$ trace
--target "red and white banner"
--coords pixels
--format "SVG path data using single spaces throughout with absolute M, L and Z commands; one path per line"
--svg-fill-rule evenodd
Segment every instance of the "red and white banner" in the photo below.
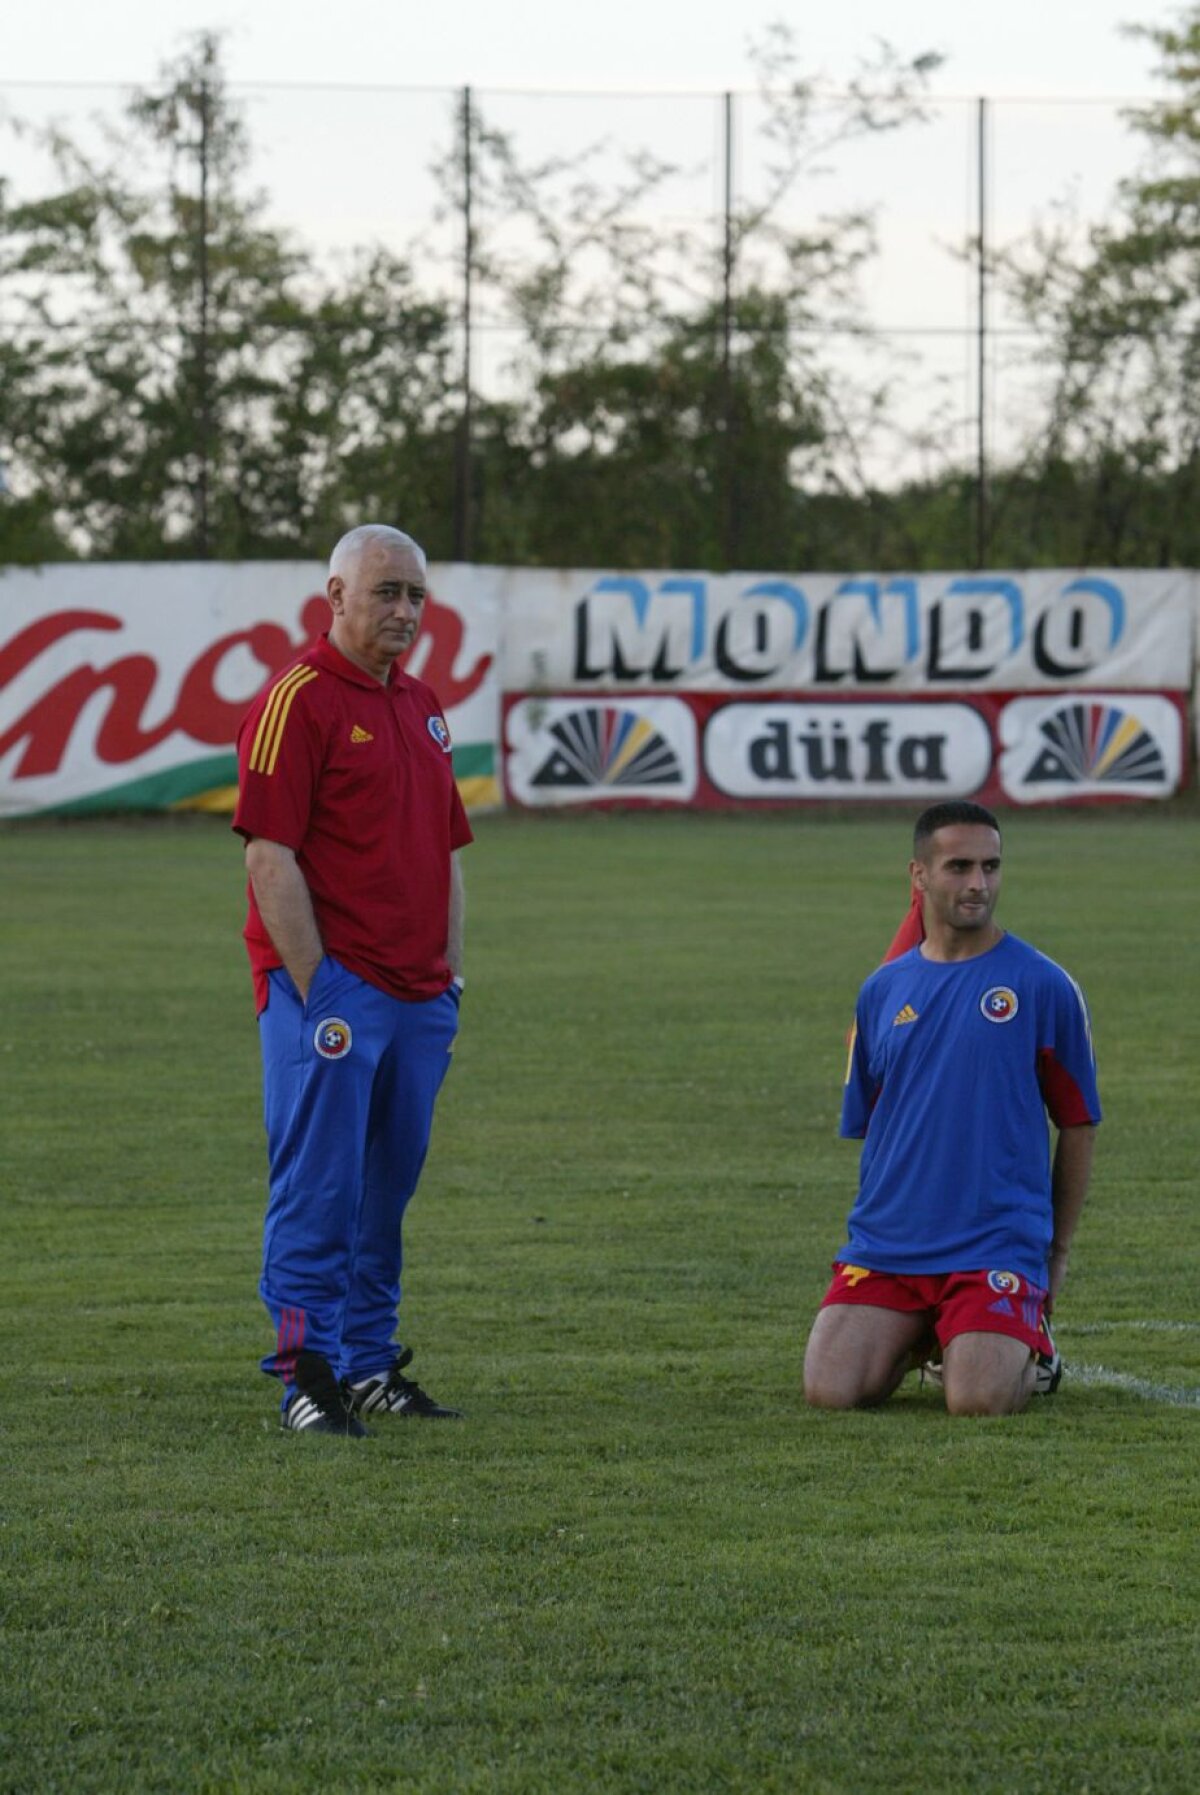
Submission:
M 0 816 L 44 812 L 192 806 L 231 809 L 236 775 L 234 744 L 241 717 L 261 686 L 329 625 L 329 611 L 323 593 L 326 570 L 317 562 L 243 564 L 71 565 L 0 574 Z M 467 590 L 460 603 L 448 596 L 431 568 L 431 595 L 421 633 L 406 664 L 439 692 L 454 741 L 455 773 L 470 802 L 498 800 L 498 606 L 469 576 L 445 582 Z
M 1186 700 L 1183 694 L 1060 691 L 871 698 L 792 692 L 734 699 L 714 694 L 509 695 L 504 702 L 505 795 L 522 807 L 647 804 L 716 808 L 732 805 L 899 801 L 929 803 L 940 798 L 975 797 L 986 803 L 1036 804 L 1168 797 L 1182 785 L 1186 770 Z
M 986 802 L 1036 804 L 1167 797 L 1187 779 L 1187 704 L 1196 666 L 1200 585 L 1194 572 L 1100 569 L 878 576 L 576 572 L 530 572 L 506 608 L 502 653 L 506 794 L 521 805 L 649 803 L 705 806 L 935 799 L 973 795 Z
M 880 576 L 533 570 L 455 564 L 430 567 L 431 601 L 408 667 L 439 691 L 454 740 L 455 772 L 468 803 L 496 803 L 502 787 L 518 805 L 649 803 L 716 805 L 980 796 L 986 801 L 1026 804 L 1165 797 L 1188 776 L 1185 708 L 1200 666 L 1200 582 L 1192 571 L 1067 570 Z M 0 817 L 51 811 L 232 806 L 237 723 L 256 691 L 328 624 L 320 563 L 72 565 L 0 571 Z

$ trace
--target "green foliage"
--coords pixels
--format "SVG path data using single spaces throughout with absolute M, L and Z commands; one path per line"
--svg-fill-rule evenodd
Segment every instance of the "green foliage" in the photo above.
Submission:
M 8 559 L 38 559 L 60 541 L 98 558 L 225 557 L 327 553 L 331 539 L 373 503 L 389 514 L 400 490 L 435 508 L 449 504 L 428 470 L 446 436 L 448 321 L 442 305 L 416 294 L 411 272 L 380 252 L 364 252 L 339 282 L 318 273 L 309 254 L 265 222 L 263 196 L 245 190 L 248 147 L 242 122 L 226 95 L 214 40 L 204 35 L 165 75 L 162 87 L 135 97 L 106 167 L 93 166 L 65 137 L 52 142 L 61 190 L 0 213 L 0 277 L 20 320 L 7 349 L 0 433 L 11 484 L 35 517 L 0 517 Z
M 783 302 L 767 293 L 745 298 L 738 312 L 747 340 L 726 374 L 718 320 L 713 310 L 662 325 L 656 354 L 597 352 L 587 360 L 539 377 L 527 431 L 532 454 L 481 434 L 482 536 L 488 560 L 578 565 L 720 566 L 726 557 L 732 507 L 735 539 L 754 544 L 753 557 L 767 565 L 786 564 L 800 503 L 790 477 L 793 458 L 827 435 L 789 349 Z
M 17 317 L 0 406 L 0 445 L 18 501 L 36 509 L 0 520 L 0 553 L 31 560 L 58 543 L 96 557 L 319 555 L 348 523 L 403 510 L 435 557 L 455 552 L 455 453 L 461 414 L 462 354 L 447 304 L 419 290 L 410 263 L 365 248 L 340 280 L 331 282 L 306 250 L 267 223 L 263 197 L 247 188 L 249 141 L 224 85 L 216 39 L 206 33 L 131 105 L 106 163 L 93 163 L 66 137 L 53 140 L 58 190 L 0 210 L 0 280 Z M 511 400 L 476 405 L 471 463 L 474 559 L 535 563 L 795 564 L 804 547 L 804 489 L 863 492 L 855 442 L 879 422 L 886 395 L 841 377 L 816 345 L 823 327 L 861 328 L 856 279 L 874 249 L 872 220 L 861 212 L 817 218 L 803 231 L 784 225 L 785 203 L 801 181 L 813 186 L 845 144 L 913 122 L 935 58 L 902 62 L 884 46 L 835 102 L 801 73 L 794 38 L 779 26 L 759 46 L 768 181 L 763 199 L 736 212 L 722 254 L 688 230 L 659 230 L 639 220 L 676 169 L 635 149 L 614 192 L 595 174 L 596 144 L 575 157 L 526 166 L 509 139 L 473 110 L 469 128 L 473 191 L 472 269 L 479 304 L 516 323 Z M 461 117 L 455 146 L 439 166 L 445 213 L 461 215 L 467 121 Z
M 853 1187 L 855 1148 L 835 1138 L 845 1025 L 857 984 L 887 941 L 906 898 L 904 818 L 839 814 L 482 819 L 469 859 L 471 938 L 462 1036 L 407 1236 L 405 1334 L 431 1391 L 470 1410 L 462 1426 L 381 1425 L 362 1447 L 281 1435 L 256 1360 L 269 1338 L 254 1292 L 265 1167 L 237 843 L 215 820 L 12 826 L 1 833 L 8 921 L 1 947 L 0 1118 L 5 1146 L 4 1483 L 0 1521 L 0 1790 L 506 1791 L 987 1792 L 1191 1795 L 1200 1777 L 1195 1724 L 1197 1561 L 1194 1095 L 1200 1058 L 1193 896 L 1199 871 L 1194 804 L 1152 810 L 1007 816 L 1005 920 L 1077 974 L 1092 1000 L 1107 1116 L 1059 1327 L 1070 1371 L 1060 1396 L 1014 1421 L 948 1421 L 936 1394 L 911 1382 L 880 1412 L 839 1416 L 806 1412 L 797 1391 L 802 1344 Z
M 518 321 L 522 338 L 511 364 L 520 395 L 510 407 L 488 410 L 475 434 L 476 557 L 496 562 L 728 567 L 809 566 L 807 510 L 812 496 L 848 494 L 869 504 L 860 441 L 881 426 L 888 392 L 839 372 L 825 350 L 827 330 L 857 331 L 868 348 L 856 281 L 875 248 L 873 218 L 860 211 L 817 215 L 801 230 L 787 223 L 787 203 L 801 183 L 816 191 L 837 152 L 856 140 L 919 122 L 921 94 L 939 59 L 926 55 L 905 63 L 883 44 L 835 100 L 802 72 L 794 33 L 777 24 L 755 48 L 763 109 L 764 195 L 753 204 L 734 202 L 729 241 L 719 249 L 687 229 L 665 230 L 639 221 L 639 212 L 678 170 L 635 150 L 615 191 L 598 184 L 591 167 L 603 145 L 534 166 L 524 166 L 512 141 L 471 110 L 470 137 L 475 205 L 472 256 L 481 302 Z M 438 168 L 446 209 L 454 209 L 464 185 L 464 119 L 459 115 L 460 142 Z
M 504 399 L 474 397 L 468 479 L 471 558 L 505 564 L 917 569 L 970 565 L 976 556 L 974 473 L 949 464 L 926 477 L 879 482 L 882 444 L 908 469 L 915 445 L 896 423 L 892 363 L 864 324 L 859 281 L 876 250 L 871 212 L 821 210 L 821 178 L 856 141 L 919 126 L 934 56 L 903 58 L 884 44 L 832 93 L 802 61 L 794 33 L 777 24 L 760 43 L 756 198 L 734 202 L 727 239 L 661 224 L 676 167 L 631 145 L 614 181 L 611 143 L 531 163 L 474 103 L 437 165 L 442 217 L 463 228 L 466 147 L 472 160 L 471 258 L 476 315 L 509 331 Z M 60 133 L 49 140 L 58 175 L 48 192 L 19 198 L 0 180 L 0 281 L 9 328 L 0 352 L 0 559 L 322 556 L 345 526 L 375 515 L 411 524 L 437 559 L 460 553 L 464 335 L 455 304 L 421 282 L 421 260 L 365 245 L 336 276 L 272 222 L 253 184 L 247 128 L 225 85 L 217 40 L 204 33 L 128 106 L 123 127 L 94 158 Z M 990 473 L 987 556 L 995 565 L 1200 565 L 1200 4 L 1167 25 L 1135 28 L 1158 52 L 1166 97 L 1128 113 L 1145 153 L 1103 222 L 1085 230 L 1066 208 L 993 270 L 1037 343 L 1043 393 L 1019 453 Z M 828 347 L 854 339 L 853 363 Z
M 1004 494 L 1018 534 L 1042 544 L 1045 559 L 1068 563 L 1195 564 L 1200 558 L 1197 504 L 1200 490 L 1200 184 L 1200 6 L 1185 7 L 1177 25 L 1135 29 L 1158 48 L 1170 96 L 1126 115 L 1146 145 L 1143 166 L 1120 185 L 1112 218 L 1082 234 L 1068 214 L 1038 234 L 1028 250 L 1003 264 L 1007 284 L 1027 320 L 1042 334 L 1050 395 L 1047 423 L 1032 434 L 1027 463 Z

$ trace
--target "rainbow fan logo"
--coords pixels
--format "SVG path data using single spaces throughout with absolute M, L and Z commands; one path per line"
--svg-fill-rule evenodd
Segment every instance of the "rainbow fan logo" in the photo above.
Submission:
M 632 800 L 687 803 L 694 796 L 697 782 L 696 724 L 689 708 L 677 699 L 616 699 L 609 701 L 523 698 L 514 705 L 506 720 L 507 778 L 513 797 L 529 807 Z
M 1156 694 L 1096 694 L 1075 697 L 1019 698 L 1006 706 L 1000 718 L 1000 776 L 1006 794 L 1019 802 L 1034 803 L 1088 796 L 1166 797 L 1179 787 L 1182 758 L 1181 714 L 1169 698 Z

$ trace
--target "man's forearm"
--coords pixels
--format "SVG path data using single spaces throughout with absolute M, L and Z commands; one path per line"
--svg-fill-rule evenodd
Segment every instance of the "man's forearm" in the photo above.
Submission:
M 446 959 L 454 976 L 461 976 L 463 972 L 465 917 L 465 890 L 461 865 L 457 851 L 451 854 L 450 877 L 450 891 L 447 934 Z
M 1086 1198 L 1093 1159 L 1096 1129 L 1092 1124 L 1063 1128 L 1059 1134 L 1054 1158 L 1052 1183 L 1053 1231 L 1050 1259 L 1050 1295 L 1052 1302 L 1065 1280 L 1070 1247 Z
M 256 837 L 247 844 L 246 865 L 261 918 L 286 969 L 303 998 L 307 998 L 309 988 L 324 951 L 316 922 L 308 887 L 290 848 Z

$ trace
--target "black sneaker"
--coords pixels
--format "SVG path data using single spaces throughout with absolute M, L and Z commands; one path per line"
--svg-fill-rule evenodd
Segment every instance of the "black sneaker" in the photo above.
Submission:
M 354 1438 L 370 1437 L 368 1429 L 349 1411 L 330 1364 L 321 1354 L 303 1348 L 296 1354 L 294 1375 L 295 1392 L 283 1412 L 281 1426 L 288 1431 L 305 1431 Z
M 1034 1395 L 1052 1395 L 1057 1391 L 1063 1376 L 1063 1361 L 1054 1341 L 1047 1321 L 1043 1316 L 1039 1328 L 1039 1333 L 1043 1338 L 1042 1346 L 1036 1354 L 1036 1367 Z
M 450 1419 L 464 1418 L 462 1412 L 439 1404 L 420 1388 L 416 1382 L 401 1376 L 401 1368 L 413 1357 L 410 1349 L 404 1349 L 397 1362 L 386 1375 L 372 1376 L 353 1383 L 343 1379 L 342 1388 L 343 1396 L 352 1415 L 385 1414 L 399 1418 Z

